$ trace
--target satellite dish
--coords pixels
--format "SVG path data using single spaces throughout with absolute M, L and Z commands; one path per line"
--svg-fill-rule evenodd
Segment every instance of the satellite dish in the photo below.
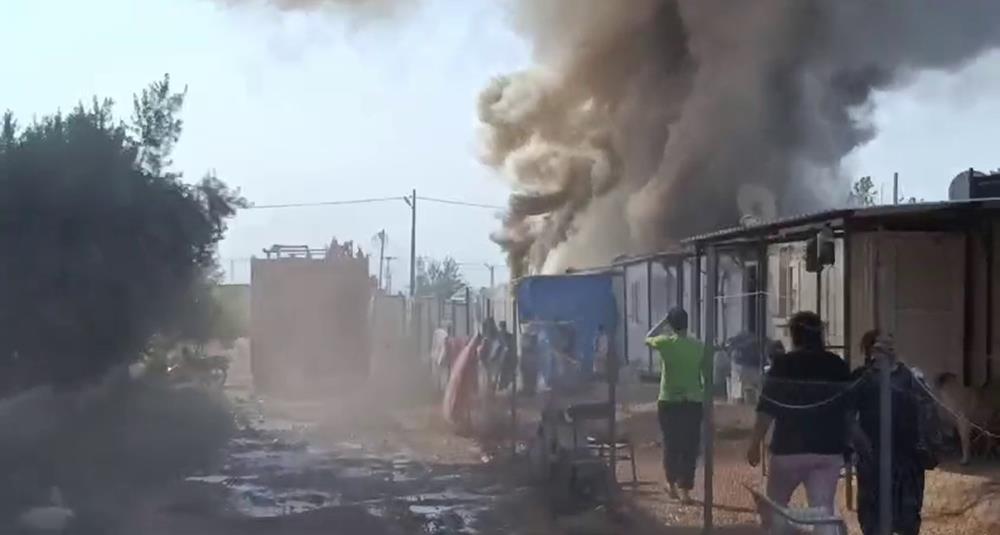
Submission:
M 745 184 L 739 187 L 737 198 L 737 203 L 741 216 L 740 222 L 744 226 L 749 226 L 773 220 L 777 215 L 777 205 L 775 196 L 769 189 L 763 186 L 754 184 Z

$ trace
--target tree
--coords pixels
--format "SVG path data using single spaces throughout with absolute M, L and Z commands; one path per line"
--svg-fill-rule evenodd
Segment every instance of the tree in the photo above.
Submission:
M 10 140 L 0 152 L 0 247 L 4 252 L 0 257 L 0 372 L 10 389 L 42 382 L 71 383 L 97 376 L 112 366 L 137 358 L 155 335 L 184 333 L 185 321 L 205 305 L 203 286 L 215 268 L 215 250 L 226 229 L 226 222 L 245 201 L 211 173 L 195 185 L 182 182 L 180 174 L 167 172 L 170 150 L 181 134 L 180 110 L 184 94 L 170 93 L 167 76 L 136 97 L 138 111 L 130 126 L 114 119 L 111 100 L 94 100 L 90 106 L 79 105 L 68 114 L 56 113 L 35 121 L 20 132 L 11 116 L 5 116 L 2 139 Z
M 450 256 L 441 261 L 423 258 L 418 259 L 416 281 L 417 290 L 415 295 L 422 296 L 433 296 L 443 300 L 451 297 L 466 284 L 461 274 L 458 263 Z
M 4 151 L 13 146 L 16 140 L 17 124 L 11 111 L 6 111 L 2 117 L 2 125 L 0 125 L 0 152 Z
M 876 204 L 877 193 L 873 182 L 870 176 L 863 176 L 853 183 L 851 189 L 849 196 L 849 204 L 855 206 L 872 206 Z
M 133 114 L 130 129 L 139 146 L 138 163 L 142 168 L 157 176 L 172 163 L 169 158 L 175 144 L 179 139 L 184 124 L 179 116 L 186 96 L 187 88 L 178 93 L 171 92 L 170 79 L 169 74 L 165 74 L 162 80 L 153 83 L 133 98 Z

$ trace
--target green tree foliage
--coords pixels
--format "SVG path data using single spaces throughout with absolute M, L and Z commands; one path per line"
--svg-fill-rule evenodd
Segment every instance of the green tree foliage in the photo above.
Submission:
M 870 176 L 863 176 L 853 183 L 849 197 L 849 203 L 853 206 L 872 206 L 876 204 L 877 192 L 873 181 Z
M 190 320 L 205 302 L 207 275 L 215 271 L 215 246 L 226 230 L 226 222 L 245 201 L 211 173 L 195 184 L 183 183 L 179 174 L 166 172 L 170 151 L 182 132 L 179 117 L 184 94 L 171 92 L 167 76 L 138 95 L 132 124 L 127 125 L 113 118 L 111 100 L 94 101 L 88 106 L 80 105 L 67 114 L 56 112 L 19 129 L 11 114 L 5 114 L 0 132 L 0 247 L 4 252 L 0 257 L 0 372 L 7 388 L 42 382 L 70 383 L 98 375 L 114 365 L 136 359 L 154 335 L 187 336 Z
M 138 164 L 144 169 L 155 175 L 161 174 L 163 170 L 172 164 L 169 158 L 175 144 L 179 140 L 183 125 L 179 115 L 183 105 L 187 90 L 177 93 L 171 91 L 169 74 L 161 80 L 153 83 L 133 98 L 133 113 L 129 131 L 138 142 Z
M 423 258 L 418 259 L 416 279 L 417 296 L 432 296 L 442 299 L 448 299 L 466 284 L 461 274 L 458 263 L 452 257 L 447 257 L 441 261 Z

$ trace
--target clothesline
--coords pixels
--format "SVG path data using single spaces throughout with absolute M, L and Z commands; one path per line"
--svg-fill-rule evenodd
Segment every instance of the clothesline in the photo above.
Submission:
M 811 410 L 828 405 L 838 400 L 861 384 L 867 378 L 863 376 L 854 381 L 832 396 L 814 403 L 797 405 L 780 402 L 762 393 L 758 394 L 760 398 L 781 408 L 792 410 Z M 1000 439 L 1000 434 L 995 433 L 974 422 L 966 415 L 942 401 L 934 391 L 923 381 L 918 379 L 917 383 L 937 405 L 944 409 L 956 419 L 965 423 L 983 435 L 995 439 Z M 903 391 L 897 387 L 893 387 L 894 390 Z M 795 381 L 785 380 L 785 382 L 799 382 Z M 768 379 L 768 381 L 775 381 L 775 379 Z M 805 384 L 810 382 L 801 382 Z

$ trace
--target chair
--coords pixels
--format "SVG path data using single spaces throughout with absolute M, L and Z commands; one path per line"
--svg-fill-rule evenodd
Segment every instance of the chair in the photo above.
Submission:
M 633 483 L 638 483 L 634 443 L 626 436 L 616 433 L 617 437 L 613 441 L 608 430 L 586 435 L 586 446 L 580 444 L 581 428 L 586 421 L 609 421 L 613 416 L 611 403 L 605 402 L 579 403 L 566 408 L 566 416 L 572 428 L 573 450 L 579 453 L 591 453 L 596 452 L 597 458 L 603 463 L 606 458 L 610 461 L 610 454 L 613 448 L 615 452 L 615 463 L 626 461 L 630 462 Z M 575 458 L 581 458 L 579 462 L 586 462 L 587 455 L 576 455 Z M 611 468 L 616 471 L 617 466 Z
M 770 519 L 770 533 L 777 535 L 791 534 L 798 533 L 796 526 L 818 528 L 823 527 L 827 528 L 827 533 L 834 533 L 838 535 L 848 535 L 848 529 L 843 519 L 835 515 L 811 508 L 791 508 L 781 506 L 763 494 L 745 484 L 744 486 L 752 495 L 759 514 L 763 520 Z

